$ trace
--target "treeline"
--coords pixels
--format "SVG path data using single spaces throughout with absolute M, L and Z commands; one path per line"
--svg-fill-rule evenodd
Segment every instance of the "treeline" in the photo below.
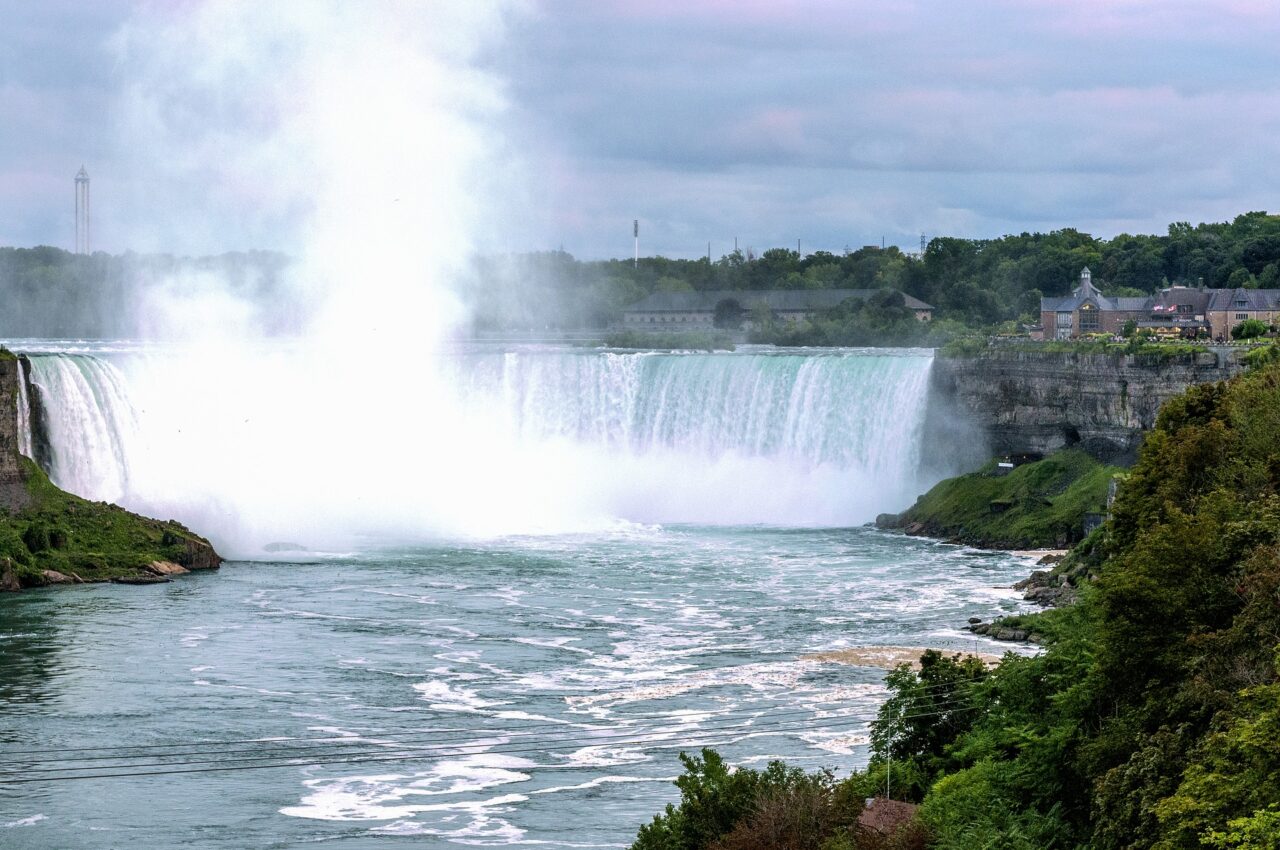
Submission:
M 1086 264 L 1105 291 L 1114 295 L 1145 295 L 1172 284 L 1280 288 L 1280 217 L 1252 211 L 1228 223 L 1198 224 L 1174 223 L 1164 235 L 1119 235 L 1107 241 L 1073 229 L 980 240 L 940 237 L 929 242 L 922 257 L 895 248 L 866 247 L 845 255 L 819 252 L 803 255 L 791 249 L 774 248 L 757 255 L 737 251 L 713 261 L 649 257 L 638 260 L 579 261 L 562 251 L 476 259 L 461 289 L 481 328 L 598 327 L 618 320 L 624 307 L 658 291 L 856 288 L 900 290 L 935 306 L 937 319 L 949 319 L 977 329 L 1011 321 L 1038 319 L 1040 297 L 1068 295 Z
M 958 332 L 1038 319 L 1040 297 L 1068 294 L 1086 264 L 1106 293 L 1117 295 L 1150 293 L 1170 284 L 1280 288 L 1280 217 L 1252 211 L 1228 223 L 1171 225 L 1165 235 L 1120 235 L 1104 241 L 1072 229 L 980 240 L 939 237 L 929 242 L 922 257 L 889 248 L 867 247 L 845 254 L 773 248 L 760 253 L 736 251 L 713 261 L 648 257 L 638 260 L 582 261 L 562 251 L 476 256 L 450 279 L 470 311 L 475 331 L 533 331 L 604 328 L 620 321 L 624 308 L 655 292 L 674 291 L 855 288 L 905 293 L 934 305 L 938 329 L 923 330 L 908 322 L 906 311 L 885 311 L 886 301 L 864 316 L 854 316 L 857 306 L 800 328 L 774 329 L 768 341 L 795 344 L 933 344 Z M 209 258 L 178 258 L 162 255 L 80 256 L 46 246 L 28 249 L 0 248 L 0 334 L 11 336 L 131 336 L 147 304 L 141 296 L 176 280 L 189 289 L 198 274 L 217 275 L 236 295 L 261 305 L 265 320 L 289 325 L 307 306 L 301 298 L 289 299 L 284 277 L 289 258 L 270 252 L 231 253 Z
M 902 846 L 929 846 L 940 850 L 1078 848 L 1101 850 L 1272 850 L 1280 846 L 1280 447 L 1280 365 L 1273 361 L 1229 383 L 1199 385 L 1166 404 L 1114 504 L 1112 520 L 1072 552 L 1071 573 L 1094 576 L 1074 606 L 1019 618 L 1016 625 L 1045 637 L 1047 650 L 1035 658 L 1009 655 L 992 671 L 973 658 L 926 653 L 918 672 L 902 666 L 887 678 L 891 696 L 872 725 L 870 766 L 839 783 L 820 776 L 810 780 L 825 790 L 808 795 L 811 810 L 821 809 L 825 833 L 808 832 L 804 844 L 757 840 L 754 849 L 863 847 L 849 816 L 861 797 L 890 785 L 895 798 L 921 804 Z M 792 794 L 800 780 L 777 781 L 752 797 L 728 779 L 707 783 L 709 762 L 687 762 L 681 801 L 640 832 L 636 850 L 684 850 L 736 846 L 728 839 L 780 793 Z
M 239 252 L 196 258 L 128 253 L 80 255 L 46 245 L 33 248 L 0 247 L 0 337 L 129 338 L 164 331 L 155 325 L 162 300 L 185 299 L 197 308 L 213 306 L 209 299 L 228 295 L 256 308 L 261 327 L 268 332 L 283 331 L 297 323 L 303 304 L 287 295 L 284 274 L 290 260 L 283 254 L 263 251 Z

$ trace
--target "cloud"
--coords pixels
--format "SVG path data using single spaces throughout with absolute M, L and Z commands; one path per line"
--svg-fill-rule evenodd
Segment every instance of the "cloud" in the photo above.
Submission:
M 509 181 L 516 202 L 482 247 L 513 249 L 564 247 L 589 257 L 626 255 L 630 219 L 644 217 L 649 249 L 677 256 L 704 253 L 708 239 L 730 245 L 734 233 L 760 247 L 795 241 L 838 250 L 849 239 L 915 245 L 919 231 L 979 237 L 1068 224 L 1103 235 L 1125 230 L 1162 231 L 1171 216 L 1203 221 L 1261 207 L 1280 193 L 1280 52 L 1280 11 L 1268 0 L 1232 0 L 1211 4 L 1188 0 L 995 0 L 965 4 L 752 0 L 545 0 L 510 18 L 507 38 L 480 48 L 482 70 L 504 80 L 513 115 L 507 144 L 532 166 L 524 181 Z M 53 241 L 50 222 L 71 221 L 62 197 L 44 197 L 87 158 L 103 205 L 128 187 L 111 185 L 119 165 L 100 140 L 112 116 L 84 119 L 85 107 L 126 83 L 103 59 L 115 31 L 146 7 L 106 6 L 73 32 L 87 53 L 62 41 L 57 28 L 77 18 L 70 4 L 41 13 L 21 3 L 9 11 L 21 64 L 0 57 L 0 105 L 21 116 L 20 128 L 0 134 L 0 180 L 42 171 L 52 175 L 45 186 L 24 176 L 26 211 L 0 210 L 0 240 Z M 215 180 L 208 174 L 211 197 L 239 215 L 217 216 L 180 251 L 268 245 L 285 222 L 258 215 L 260 185 Z M 253 112 L 254 90 L 282 82 L 246 79 L 240 93 L 219 91 L 175 111 L 238 110 L 246 132 L 269 129 L 273 116 Z M 534 220 L 514 213 L 531 199 L 538 205 Z M 370 7 L 394 18 L 394 2 Z

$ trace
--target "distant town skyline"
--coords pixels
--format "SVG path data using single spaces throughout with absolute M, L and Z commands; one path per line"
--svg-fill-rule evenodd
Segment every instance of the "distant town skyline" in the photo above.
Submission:
M 739 247 L 842 251 L 882 242 L 917 251 L 920 233 L 978 238 L 1072 226 L 1106 238 L 1121 232 L 1162 233 L 1170 221 L 1222 221 L 1249 210 L 1280 208 L 1280 51 L 1280 9 L 1262 0 L 1144 2 L 1140 0 L 1002 0 L 957 6 L 916 2 L 623 2 L 617 1 L 495 5 L 491 37 L 468 61 L 498 83 L 505 108 L 494 129 L 520 160 L 518 199 L 476 238 L 479 250 L 564 250 L 586 259 L 631 257 L 633 220 L 640 219 L 640 255 L 718 256 Z M 210 253 L 257 248 L 289 250 L 280 234 L 306 203 L 276 181 L 230 185 L 208 162 L 148 161 L 146 127 L 121 124 L 121 103 L 136 94 L 137 59 L 121 46 L 142 26 L 163 26 L 164 8 L 111 0 L 90 4 L 0 0 L 0 111 L 0 245 L 75 247 L 73 177 L 83 163 L 94 176 L 94 249 Z

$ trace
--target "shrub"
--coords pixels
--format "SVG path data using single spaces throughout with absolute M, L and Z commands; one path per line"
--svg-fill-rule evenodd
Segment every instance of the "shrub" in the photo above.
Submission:
M 1260 320 L 1254 319 L 1247 319 L 1242 321 L 1233 327 L 1231 333 L 1233 339 L 1242 340 L 1256 338 L 1262 336 L 1268 332 L 1268 325 Z

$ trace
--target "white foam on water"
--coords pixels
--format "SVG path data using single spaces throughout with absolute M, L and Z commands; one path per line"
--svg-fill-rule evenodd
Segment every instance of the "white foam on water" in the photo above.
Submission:
M 420 694 L 420 699 L 429 703 L 431 708 L 439 710 L 474 712 L 494 705 L 497 703 L 482 699 L 472 690 L 454 686 L 439 680 L 417 683 L 411 687 Z
M 28 817 L 4 823 L 0 823 L 0 828 L 15 828 L 31 826 L 49 818 L 45 814 L 39 813 Z

